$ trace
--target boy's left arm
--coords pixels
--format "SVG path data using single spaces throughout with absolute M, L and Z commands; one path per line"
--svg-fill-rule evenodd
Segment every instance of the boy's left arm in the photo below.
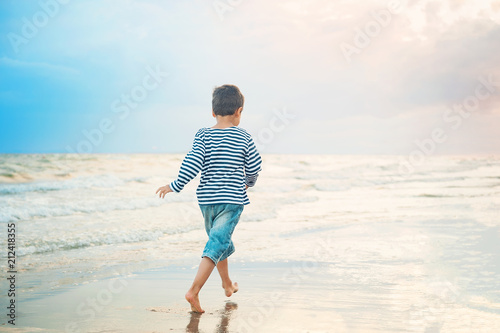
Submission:
M 182 163 L 177 180 L 176 180 L 169 184 L 159 188 L 156 193 L 159 194 L 160 198 L 164 198 L 167 193 L 174 192 L 180 192 L 188 182 L 195 178 L 197 174 L 201 171 L 203 165 L 205 152 L 205 148 L 202 136 L 201 138 L 202 131 L 201 130 L 196 134 L 193 146 L 189 153 L 187 154 Z

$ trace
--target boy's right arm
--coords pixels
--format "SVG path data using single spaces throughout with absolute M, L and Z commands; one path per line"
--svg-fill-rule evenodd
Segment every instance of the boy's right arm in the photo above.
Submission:
M 245 180 L 246 188 L 253 187 L 256 183 L 258 176 L 258 174 L 261 170 L 262 160 L 260 155 L 257 150 L 254 142 L 252 138 L 250 138 L 248 151 L 245 157 Z

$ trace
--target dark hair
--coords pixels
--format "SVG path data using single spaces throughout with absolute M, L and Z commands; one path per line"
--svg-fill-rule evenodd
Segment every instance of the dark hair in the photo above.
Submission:
M 233 115 L 236 111 L 238 109 L 244 105 L 244 97 L 238 87 L 234 85 L 224 85 L 215 88 L 213 92 L 212 107 L 213 111 L 216 115 L 223 116 Z

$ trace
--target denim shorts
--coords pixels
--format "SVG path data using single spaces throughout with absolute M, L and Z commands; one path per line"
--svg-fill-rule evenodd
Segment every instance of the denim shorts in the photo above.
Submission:
M 210 258 L 216 266 L 219 262 L 228 258 L 235 250 L 231 237 L 243 211 L 245 205 L 229 204 L 217 204 L 215 205 L 200 205 L 201 210 L 205 221 L 205 229 L 209 237 L 209 239 L 204 249 L 202 256 Z

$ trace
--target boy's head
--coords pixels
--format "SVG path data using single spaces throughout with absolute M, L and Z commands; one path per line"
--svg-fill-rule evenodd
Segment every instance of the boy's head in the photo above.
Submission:
M 213 92 L 212 107 L 214 114 L 220 116 L 225 116 L 234 115 L 237 110 L 243 107 L 244 103 L 244 97 L 237 86 L 233 85 L 223 85 L 215 88 Z

